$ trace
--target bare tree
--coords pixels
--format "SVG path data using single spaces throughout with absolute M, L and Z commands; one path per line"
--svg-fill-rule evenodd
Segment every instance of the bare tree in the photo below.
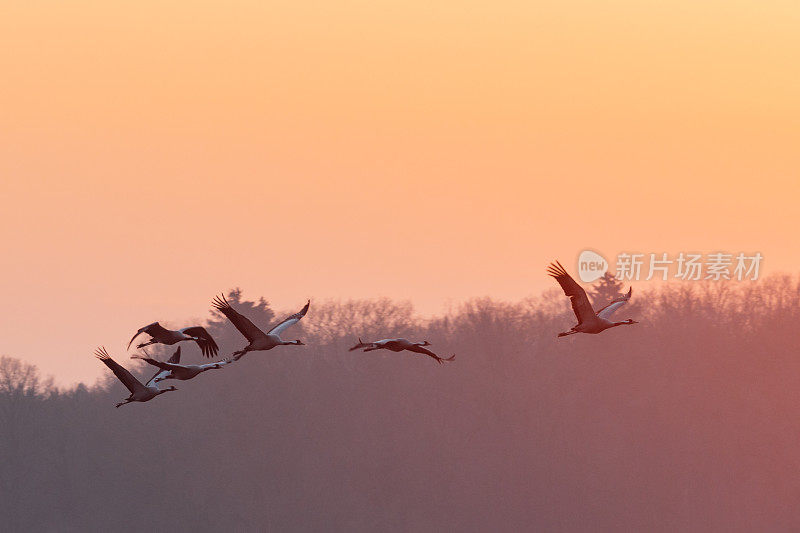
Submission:
M 30 398 L 47 392 L 52 385 L 52 378 L 43 381 L 36 366 L 8 356 L 0 356 L 0 396 L 7 398 L 25 397 Z

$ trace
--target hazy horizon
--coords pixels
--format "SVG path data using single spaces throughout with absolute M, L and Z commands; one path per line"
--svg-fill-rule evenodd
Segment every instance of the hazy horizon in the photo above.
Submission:
M 310 314 L 287 330 L 307 344 L 248 354 L 222 369 L 175 384 L 179 391 L 114 409 L 129 392 L 109 371 L 99 387 L 55 390 L 36 376 L 36 370 L 9 358 L 0 358 L 0 515 L 8 531 L 141 531 L 143 527 L 180 531 L 595 531 L 797 531 L 800 525 L 796 499 L 800 486 L 796 437 L 799 433 L 800 365 L 796 351 L 796 325 L 800 315 L 800 275 L 768 277 L 758 284 L 680 284 L 643 291 L 615 314 L 619 319 L 636 318 L 639 323 L 596 334 L 557 339 L 554 334 L 574 325 L 574 315 L 560 290 L 520 302 L 475 301 L 447 317 L 424 323 L 415 318 L 410 307 L 387 300 L 317 304 L 313 322 Z M 404 337 L 429 340 L 439 354 L 457 353 L 455 361 L 440 365 L 423 354 L 349 351 L 356 335 L 378 339 L 386 330 Z M 207 325 L 224 354 L 242 346 L 242 335 L 221 315 Z M 232 293 L 229 300 L 257 323 L 270 323 L 276 316 L 272 308 Z M 154 372 L 117 357 L 142 377 Z M 183 354 L 196 357 L 197 348 L 185 344 Z M 174 346 L 152 351 L 166 357 Z
M 5 7 L 0 22 L 0 66 L 8 81 L 0 90 L 3 106 L 0 130 L 0 243 L 0 290 L 9 309 L 0 323 L 0 353 L 25 359 L 67 381 L 100 375 L 90 352 L 101 343 L 118 353 L 136 329 L 157 319 L 178 325 L 204 318 L 213 295 L 239 285 L 247 295 L 267 297 L 277 309 L 290 310 L 308 299 L 389 297 L 410 300 L 425 316 L 441 312 L 448 304 L 483 295 L 512 301 L 552 287 L 543 269 L 554 258 L 567 264 L 586 246 L 603 252 L 760 251 L 764 256 L 763 274 L 797 271 L 800 259 L 793 228 L 799 227 L 800 112 L 798 74 L 800 8 L 796 2 L 588 2 L 353 2 L 257 2 L 238 0 L 222 8 L 214 3 L 14 3 Z

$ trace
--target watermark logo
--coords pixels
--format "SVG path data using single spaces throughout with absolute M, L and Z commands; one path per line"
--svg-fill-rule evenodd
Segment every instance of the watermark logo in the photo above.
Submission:
M 763 255 L 759 252 L 748 254 L 741 252 L 737 253 L 717 252 L 705 254 L 683 252 L 672 256 L 666 253 L 657 254 L 627 253 L 618 254 L 616 264 L 616 277 L 620 280 L 648 280 L 659 278 L 666 281 L 671 277 L 683 280 L 709 280 L 713 281 L 732 280 L 758 280 Z
M 595 281 L 604 276 L 608 269 L 609 265 L 605 258 L 596 252 L 589 250 L 585 250 L 580 253 L 578 261 L 578 275 L 583 282 L 588 283 Z
M 641 253 L 625 252 L 617 254 L 615 265 L 615 279 L 633 281 L 659 279 L 664 281 L 675 279 L 691 281 L 702 280 L 720 281 L 729 280 L 758 280 L 763 256 L 760 252 L 744 253 L 721 252 L 705 253 L 681 252 L 677 254 L 659 253 Z M 583 282 L 590 283 L 602 277 L 609 269 L 609 263 L 599 254 L 590 250 L 585 250 L 580 253 L 578 261 L 578 275 Z

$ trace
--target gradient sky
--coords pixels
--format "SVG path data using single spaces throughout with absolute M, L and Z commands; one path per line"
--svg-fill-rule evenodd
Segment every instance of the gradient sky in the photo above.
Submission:
M 294 310 L 307 299 L 387 296 L 412 300 L 423 314 L 436 313 L 473 295 L 517 299 L 553 286 L 543 267 L 555 257 L 571 263 L 586 246 L 603 252 L 760 251 L 765 255 L 764 272 L 797 271 L 800 179 L 800 5 L 795 1 L 642 1 L 244 2 L 9 1 L 0 5 L 0 236 L 0 287 L 6 306 L 0 326 L 0 352 L 34 362 L 60 382 L 92 381 L 104 371 L 90 353 L 100 343 L 120 358 L 133 331 L 152 320 L 179 327 L 206 318 L 213 294 L 240 285 L 248 297 L 265 296 L 279 309 Z

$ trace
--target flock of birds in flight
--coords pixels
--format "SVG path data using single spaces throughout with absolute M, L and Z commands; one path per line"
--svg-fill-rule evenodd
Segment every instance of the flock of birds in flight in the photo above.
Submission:
M 208 370 L 220 369 L 238 360 L 248 352 L 269 350 L 281 345 L 304 345 L 301 340 L 285 341 L 280 336 L 286 329 L 300 321 L 308 312 L 310 301 L 298 312 L 288 317 L 266 332 L 257 327 L 253 322 L 233 308 L 224 296 L 216 296 L 212 303 L 213 307 L 224 315 L 249 342 L 245 347 L 232 353 L 228 358 L 215 362 L 200 365 L 180 364 L 180 346 L 165 363 L 147 355 L 136 354 L 131 357 L 142 360 L 158 369 L 146 383 L 142 383 L 134 375 L 111 358 L 103 346 L 94 353 L 114 374 L 130 392 L 130 396 L 115 406 L 119 407 L 131 402 L 146 402 L 163 393 L 178 390 L 173 386 L 160 389 L 158 383 L 165 380 L 189 380 Z M 638 323 L 632 319 L 616 322 L 610 320 L 611 315 L 629 301 L 632 294 L 632 288 L 624 295 L 614 299 L 599 311 L 594 310 L 585 291 L 566 271 L 558 261 L 548 266 L 547 273 L 557 281 L 570 301 L 578 323 L 566 332 L 558 333 L 558 338 L 578 333 L 596 334 L 613 327 Z M 219 347 L 207 330 L 201 326 L 192 326 L 177 330 L 169 330 L 155 322 L 139 329 L 128 344 L 128 350 L 136 338 L 143 333 L 150 335 L 150 340 L 137 345 L 138 350 L 154 344 L 172 345 L 184 341 L 194 341 L 199 347 L 203 356 L 210 358 L 218 355 Z M 426 348 L 432 344 L 427 341 L 412 342 L 404 338 L 391 338 L 365 343 L 360 339 L 349 351 L 361 349 L 365 352 L 383 349 L 398 352 L 405 350 L 426 355 L 432 358 L 438 363 L 453 361 L 455 357 L 442 358 Z

